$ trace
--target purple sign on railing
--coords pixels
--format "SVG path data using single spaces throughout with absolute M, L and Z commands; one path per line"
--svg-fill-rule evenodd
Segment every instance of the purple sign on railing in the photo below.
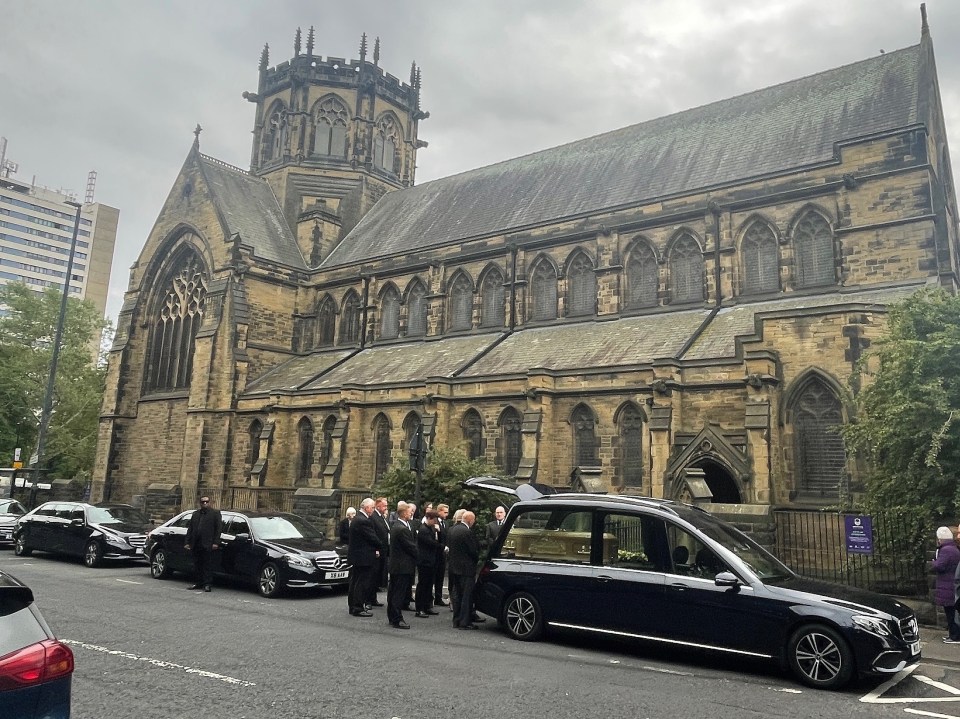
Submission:
M 867 515 L 844 515 L 846 547 L 847 553 L 866 554 L 873 554 L 872 517 Z

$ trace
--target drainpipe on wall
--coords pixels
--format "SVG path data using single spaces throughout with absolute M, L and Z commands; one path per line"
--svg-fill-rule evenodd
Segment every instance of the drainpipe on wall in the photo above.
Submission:
M 362 350 L 365 346 L 367 334 L 368 311 L 370 276 L 367 274 L 360 274 L 363 281 L 362 302 L 362 319 L 360 337 L 360 347 Z
M 720 225 L 721 209 L 719 205 L 716 201 L 710 200 L 707 206 L 713 216 L 714 224 L 715 250 L 715 265 L 714 269 L 715 279 L 715 289 L 716 295 L 715 306 L 718 307 L 722 304 L 721 275 L 721 268 L 720 263 L 721 259 L 720 246 Z
M 509 328 L 511 332 L 515 329 L 516 319 L 516 275 L 518 248 L 515 244 L 511 246 L 511 267 L 510 290 L 510 305 Z

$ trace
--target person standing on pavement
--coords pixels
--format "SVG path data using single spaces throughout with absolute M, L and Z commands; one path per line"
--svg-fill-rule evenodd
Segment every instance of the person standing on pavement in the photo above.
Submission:
M 417 541 L 412 530 L 410 522 L 413 512 L 413 506 L 401 501 L 397 511 L 397 518 L 392 527 L 390 536 L 391 550 L 389 565 L 389 584 L 387 600 L 387 615 L 390 626 L 399 629 L 409 629 L 409 625 L 404 620 L 402 610 L 407 604 L 407 597 L 410 592 L 417 566 Z
M 475 520 L 475 513 L 466 510 L 458 523 L 449 530 L 448 537 L 449 554 L 448 559 L 450 579 L 451 597 L 454 612 L 453 627 L 461 629 L 478 629 L 473 622 L 473 593 L 477 564 L 480 552 L 479 543 L 472 530 Z
M 447 606 L 447 602 L 443 601 L 443 590 L 446 568 L 446 541 L 447 529 L 446 522 L 449 511 L 449 505 L 441 503 L 437 505 L 437 527 L 439 544 L 436 563 L 434 569 L 434 579 L 433 604 L 436 606 Z
M 350 526 L 350 532 L 347 558 L 351 566 L 348 589 L 348 607 L 350 615 L 360 617 L 368 617 L 373 616 L 366 607 L 371 585 L 376 588 L 375 572 L 378 571 L 379 559 L 382 553 L 382 545 L 370 517 L 374 512 L 374 499 L 367 497 L 361 504 L 360 509 Z
M 195 583 L 187 589 L 196 590 L 211 591 L 213 569 L 213 552 L 219 550 L 220 537 L 222 530 L 222 519 L 220 511 L 211 507 L 209 496 L 202 496 L 200 500 L 200 505 L 190 518 L 184 544 L 184 549 L 192 553 L 196 579 Z
M 953 533 L 948 526 L 940 526 L 936 532 L 938 546 L 934 559 L 931 565 L 931 571 L 936 573 L 935 586 L 935 604 L 942 607 L 946 618 L 948 634 L 942 638 L 945 643 L 960 643 L 960 626 L 957 622 L 955 587 L 957 583 L 957 575 L 960 570 L 960 550 L 957 546 Z
M 390 523 L 387 519 L 387 501 L 385 497 L 378 497 L 376 501 L 374 513 L 371 517 L 375 529 L 381 541 L 383 548 L 373 585 L 372 593 L 367 602 L 373 606 L 383 606 L 378 602 L 376 594 L 377 590 L 386 591 L 388 584 L 388 565 L 390 550 L 389 544 L 390 530 Z
M 434 589 L 434 574 L 439 557 L 442 556 L 438 524 L 438 514 L 430 508 L 425 513 L 417 533 L 417 583 L 415 597 L 416 615 L 419 619 L 439 614 L 432 607 L 432 597 Z
M 356 515 L 357 511 L 353 506 L 347 508 L 344 519 L 341 522 L 339 528 L 339 540 L 341 544 L 349 544 L 349 531 L 350 525 Z

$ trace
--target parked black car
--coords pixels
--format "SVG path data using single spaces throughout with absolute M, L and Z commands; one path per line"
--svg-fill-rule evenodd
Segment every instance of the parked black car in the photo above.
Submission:
M 532 641 L 548 630 L 570 630 L 777 661 L 810 687 L 838 689 L 858 674 L 892 674 L 920 660 L 919 624 L 911 609 L 896 600 L 870 592 L 800 577 L 746 535 L 700 508 L 675 502 L 622 495 L 580 494 L 542 494 L 530 485 L 515 486 L 496 478 L 478 477 L 465 481 L 466 487 L 491 489 L 518 496 L 479 573 L 475 596 L 477 610 L 496 618 L 513 638 Z
M 32 590 L 12 576 L 0 570 L 0 704 L 2 716 L 20 719 L 69 719 L 70 713 L 72 674 L 74 670 L 74 657 L 71 649 L 56 639 L 35 605 Z
M 0 546 L 13 545 L 13 529 L 19 517 L 26 513 L 26 509 L 17 500 L 11 499 L 2 499 L 0 502 Z
M 213 575 L 254 583 L 262 597 L 276 597 L 286 589 L 325 586 L 346 586 L 349 581 L 349 568 L 344 548 L 339 548 L 318 529 L 299 516 L 289 513 L 222 510 L 223 524 L 219 550 L 213 553 Z M 192 574 L 193 564 L 191 553 L 184 549 L 185 534 L 194 509 L 183 512 L 149 533 L 146 548 L 153 578 L 162 579 L 168 577 L 175 571 Z
M 81 502 L 63 502 L 51 501 L 40 505 L 18 519 L 14 529 L 15 553 L 19 556 L 27 556 L 35 550 L 81 557 L 87 567 L 98 567 L 105 561 L 145 559 L 144 548 L 147 530 L 152 526 L 140 511 L 130 505 L 116 504 L 93 505 Z

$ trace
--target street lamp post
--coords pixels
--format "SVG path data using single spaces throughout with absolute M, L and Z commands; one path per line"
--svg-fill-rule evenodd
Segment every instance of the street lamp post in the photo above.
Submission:
M 45 457 L 46 438 L 51 416 L 54 388 L 65 321 L 76 248 L 82 205 L 77 202 L 69 200 L 65 203 L 76 207 L 75 219 L 60 307 L 53 343 L 51 360 L 45 393 L 42 406 L 36 448 L 36 462 L 33 486 L 31 493 L 31 504 L 35 502 L 36 495 Z

